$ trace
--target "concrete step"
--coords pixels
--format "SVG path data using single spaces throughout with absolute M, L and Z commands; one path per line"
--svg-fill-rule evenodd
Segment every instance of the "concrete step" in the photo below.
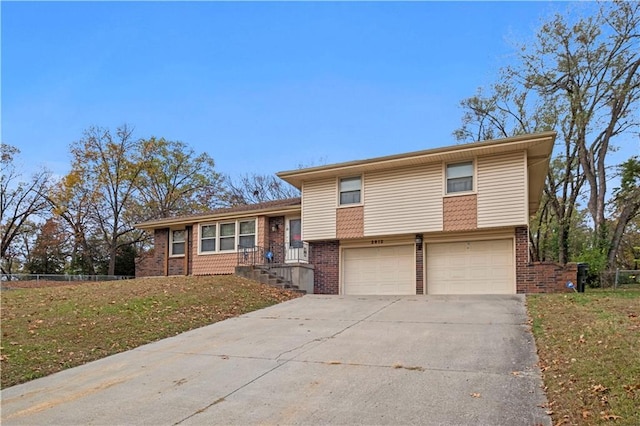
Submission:
M 266 269 L 252 266 L 237 266 L 234 272 L 238 275 L 268 285 L 279 288 L 286 289 L 304 294 L 306 294 L 306 292 L 300 289 L 290 281 Z

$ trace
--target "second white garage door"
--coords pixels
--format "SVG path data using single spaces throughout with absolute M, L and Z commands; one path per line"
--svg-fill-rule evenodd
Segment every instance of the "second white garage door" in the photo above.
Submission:
M 513 243 L 512 239 L 494 240 L 444 243 L 427 244 L 427 260 L 426 264 L 427 276 L 427 294 L 515 294 L 515 277 Z
M 415 250 L 413 244 L 405 245 L 359 248 L 347 248 L 342 251 L 342 273 L 344 294 L 353 295 L 410 295 L 415 294 L 416 279 L 415 274 Z

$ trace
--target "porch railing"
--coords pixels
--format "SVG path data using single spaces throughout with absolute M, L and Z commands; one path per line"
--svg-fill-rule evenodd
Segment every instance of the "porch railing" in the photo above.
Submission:
M 272 245 L 267 248 L 259 246 L 238 246 L 237 259 L 238 265 L 263 265 L 289 263 L 308 263 L 310 256 L 310 248 L 308 242 L 300 242 L 293 245 L 286 244 L 280 245 Z

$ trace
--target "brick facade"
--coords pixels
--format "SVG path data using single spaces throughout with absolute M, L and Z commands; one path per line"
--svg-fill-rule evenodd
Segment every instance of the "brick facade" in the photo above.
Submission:
M 332 241 L 311 242 L 310 247 L 310 263 L 315 267 L 314 282 L 314 294 L 339 294 L 339 242 L 334 240 Z
M 166 259 L 168 254 L 169 234 L 169 229 L 166 228 L 154 230 L 154 248 L 142 258 L 137 261 L 136 266 L 136 277 L 163 276 L 168 274 Z
M 336 209 L 336 238 L 341 239 L 360 238 L 364 237 L 364 209 L 361 205 L 357 207 L 342 208 Z
M 477 195 L 471 195 L 448 197 L 443 198 L 443 231 L 460 231 L 473 230 L 477 229 Z
M 517 293 L 548 293 L 573 291 L 566 288 L 566 283 L 570 281 L 577 285 L 577 264 L 573 263 L 562 265 L 551 262 L 528 262 L 528 231 L 526 227 L 519 227 L 515 229 L 516 245 L 516 273 Z
M 285 241 L 285 216 L 279 216 L 277 217 L 270 217 L 268 220 L 268 242 L 267 247 L 274 255 L 273 263 L 284 263 L 285 259 L 284 249 Z
M 417 244 L 416 247 L 416 294 L 424 294 L 424 244 Z

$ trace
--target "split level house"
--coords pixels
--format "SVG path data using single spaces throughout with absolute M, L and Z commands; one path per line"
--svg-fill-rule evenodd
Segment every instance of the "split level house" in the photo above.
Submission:
M 529 219 L 538 209 L 555 139 L 555 131 L 502 139 L 456 145 L 421 151 L 281 172 L 276 175 L 300 190 L 302 197 L 215 210 L 206 214 L 160 219 L 139 224 L 138 228 L 150 231 L 154 236 L 154 252 L 138 264 L 137 276 L 233 274 L 244 265 L 275 271 L 309 293 L 356 295 L 473 294 L 506 294 L 561 291 L 568 280 L 575 281 L 576 265 L 563 266 L 545 263 L 532 263 L 529 259 Z

